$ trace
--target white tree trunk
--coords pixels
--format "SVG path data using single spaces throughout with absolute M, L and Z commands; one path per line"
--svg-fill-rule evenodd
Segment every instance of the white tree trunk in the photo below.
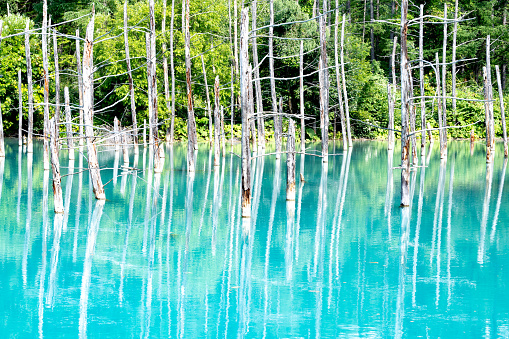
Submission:
M 30 21 L 28 18 L 26 22 L 25 35 L 25 50 L 27 70 L 27 89 L 28 99 L 27 103 L 28 107 L 28 124 L 27 147 L 27 153 L 33 153 L 33 114 L 34 110 L 33 105 L 33 95 L 32 72 L 31 57 L 30 52 L 29 29 L 29 25 Z
M 127 0 L 124 4 L 124 12 L 123 16 L 124 28 L 124 40 L 126 59 L 127 70 L 129 86 L 130 96 L 130 103 L 132 122 L 134 147 L 135 153 L 138 153 L 138 132 L 136 111 L 135 98 L 134 87 L 132 75 L 130 56 L 129 48 L 128 33 L 127 26 L 128 22 L 127 9 Z
M 408 21 L 407 17 L 408 11 L 408 0 L 401 0 L 401 57 L 400 61 L 401 75 L 401 123 L 402 127 L 401 138 L 401 206 L 410 206 L 410 187 L 409 183 L 410 179 L 410 169 L 409 152 L 410 144 L 408 135 L 409 133 L 409 115 L 412 110 L 410 96 L 411 77 L 410 64 L 408 58 L 407 41 Z
M 500 108 L 501 114 L 501 121 L 503 134 L 504 150 L 504 155 L 507 159 L 508 155 L 508 150 L 507 133 L 506 126 L 505 109 L 503 95 L 503 91 L 501 77 L 499 67 L 497 64 L 495 67 L 498 87 L 499 99 Z
M 52 118 L 49 122 L 48 126 L 48 130 L 50 138 L 51 160 L 53 179 L 54 206 L 54 213 L 64 213 L 63 197 L 61 185 L 61 181 L 60 168 L 58 154 L 58 141 L 57 126 L 55 118 Z
M 18 145 L 22 147 L 23 141 L 22 123 L 23 119 L 23 113 L 22 88 L 21 73 L 21 69 L 19 69 L 18 72 L 18 117 L 19 115 L 18 122 Z
M 350 122 L 349 111 L 348 97 L 346 85 L 346 81 L 344 65 L 344 50 L 345 30 L 346 16 L 344 13 L 343 16 L 341 34 L 340 56 L 341 62 L 341 71 L 343 87 L 343 96 L 345 108 L 346 123 L 348 142 L 348 146 L 351 147 L 353 146 L 351 134 Z
M 70 161 L 75 159 L 74 149 L 74 145 L 72 127 L 72 120 L 70 104 L 69 91 L 68 86 L 64 87 L 64 100 L 65 104 L 66 122 L 67 145 L 68 149 L 69 157 Z
M 296 185 L 296 179 L 295 144 L 295 124 L 293 119 L 289 119 L 288 133 L 287 142 L 287 175 L 286 198 L 287 201 L 295 201 Z

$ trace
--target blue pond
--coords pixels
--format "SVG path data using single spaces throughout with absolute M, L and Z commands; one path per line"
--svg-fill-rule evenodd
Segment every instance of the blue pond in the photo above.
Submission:
M 499 144 L 494 164 L 486 166 L 483 143 L 476 144 L 472 154 L 468 142 L 449 142 L 448 161 L 441 161 L 437 144 L 418 155 L 419 165 L 411 174 L 412 207 L 401 210 L 399 202 L 399 152 L 389 153 L 384 142 L 358 142 L 345 154 L 340 146 L 331 144 L 329 162 L 323 165 L 320 157 L 297 155 L 297 173 L 304 174 L 305 182 L 297 184 L 296 202 L 286 202 L 286 156 L 277 162 L 274 156 L 252 159 L 252 219 L 240 219 L 240 158 L 228 153 L 215 169 L 207 143 L 199 146 L 196 174 L 189 176 L 186 170 L 186 145 L 166 146 L 165 170 L 158 176 L 150 171 L 149 156 L 141 147 L 137 171 L 121 169 L 122 157 L 113 150 L 101 152 L 99 158 L 108 201 L 102 204 L 94 199 L 87 172 L 79 171 L 87 162 L 81 155 L 69 163 L 66 150 L 61 152 L 62 180 L 66 215 L 54 216 L 51 173 L 43 171 L 42 144 L 36 142 L 33 156 L 24 153 L 15 140 L 8 140 L 6 160 L 0 160 L 0 338 L 131 338 L 250 337 L 254 338 L 365 337 L 495 338 L 509 336 L 509 203 L 505 161 Z

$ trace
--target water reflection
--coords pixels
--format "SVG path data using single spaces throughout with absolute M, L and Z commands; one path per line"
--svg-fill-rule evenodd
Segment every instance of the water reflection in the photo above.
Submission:
M 296 202 L 285 202 L 282 163 L 271 156 L 252 159 L 252 219 L 240 219 L 240 160 L 234 154 L 222 159 L 219 167 L 211 166 L 208 145 L 201 145 L 194 176 L 187 176 L 185 144 L 168 145 L 165 168 L 162 174 L 123 169 L 121 185 L 107 185 L 108 200 L 100 207 L 89 191 L 87 172 L 81 172 L 85 159 L 82 155 L 70 166 L 65 183 L 65 214 L 58 219 L 51 211 L 50 173 L 40 165 L 40 144 L 35 142 L 34 162 L 29 153 L 22 163 L 21 200 L 19 192 L 19 157 L 5 157 L 1 214 L 5 221 L 0 249 L 4 270 L 2 301 L 8 311 L 16 310 L 16 317 L 4 316 L 0 333 L 13 333 L 24 327 L 29 337 L 77 336 L 88 337 L 108 336 L 114 327 L 115 336 L 148 338 L 173 337 L 426 337 L 482 337 L 487 329 L 491 336 L 504 337 L 509 327 L 509 303 L 504 291 L 507 276 L 502 264 L 509 259 L 503 225 L 509 221 L 509 206 L 503 190 L 507 164 L 501 156 L 487 170 L 484 156 L 470 156 L 468 143 L 451 142 L 447 163 L 441 162 L 435 149 L 424 149 L 412 174 L 413 205 L 402 210 L 388 193 L 399 184 L 390 180 L 394 164 L 383 143 L 359 143 L 323 166 L 320 158 L 302 155 L 298 160 L 299 170 L 307 179 L 298 183 Z M 114 151 L 101 153 L 100 163 L 112 169 Z M 104 170 L 105 181 L 112 179 L 113 170 Z M 14 208 L 20 199 L 20 224 Z M 392 227 L 389 239 L 388 211 Z

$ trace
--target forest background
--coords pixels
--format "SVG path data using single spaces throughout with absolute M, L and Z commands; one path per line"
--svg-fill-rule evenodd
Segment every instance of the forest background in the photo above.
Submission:
M 384 0 L 339 0 L 337 10 L 346 15 L 345 68 L 353 136 L 357 138 L 381 138 L 388 133 L 371 125 L 387 127 L 388 119 L 387 85 L 391 80 L 390 56 L 393 46 L 392 36 L 399 36 L 399 8 L 397 2 Z M 75 40 L 71 38 L 78 28 L 83 38 L 93 3 L 96 11 L 95 37 L 98 42 L 94 47 L 95 82 L 94 99 L 96 107 L 109 107 L 94 116 L 94 125 L 111 126 L 116 115 L 124 126 L 131 125 L 128 79 L 123 36 L 123 3 L 116 0 L 94 1 L 52 0 L 47 4 L 52 23 L 70 22 L 57 25 L 61 88 L 69 86 L 74 117 L 78 115 L 78 89 Z M 232 31 L 234 0 L 191 0 L 191 45 L 193 92 L 199 141 L 208 139 L 208 120 L 205 85 L 201 59 L 203 55 L 211 95 L 215 76 L 219 76 L 221 105 L 225 106 L 225 134 L 230 139 L 230 98 L 231 68 L 233 61 Z M 274 0 L 275 23 L 302 21 L 295 24 L 274 27 L 274 36 L 282 38 L 274 40 L 275 78 L 294 78 L 290 80 L 276 80 L 277 96 L 283 98 L 283 112 L 299 114 L 299 41 L 291 38 L 304 38 L 304 74 L 316 72 L 304 80 L 305 115 L 319 119 L 319 91 L 318 80 L 319 38 L 317 21 L 311 20 L 317 4 L 311 0 Z M 507 27 L 508 0 L 460 0 L 458 17 L 463 16 L 472 20 L 459 22 L 457 36 L 457 60 L 470 59 L 457 65 L 457 97 L 483 99 L 482 68 L 485 64 L 486 36 L 491 35 L 491 66 L 500 65 L 504 90 L 506 86 L 509 38 Z M 24 36 L 20 35 L 1 40 L 0 45 L 0 99 L 6 135 L 16 136 L 18 128 L 18 69 L 22 72 L 22 88 L 25 126 L 28 114 Z M 138 123 L 148 118 L 145 32 L 148 27 L 148 1 L 130 1 L 128 5 L 130 54 L 132 65 Z M 175 116 L 175 140 L 186 140 L 187 97 L 182 26 L 182 2 L 178 0 L 174 2 Z M 4 36 L 23 32 L 28 18 L 32 29 L 42 27 L 42 1 L 1 1 L 0 11 Z M 163 3 L 159 0 L 156 4 L 158 100 L 159 120 L 163 123 L 158 132 L 162 138 L 170 124 L 170 112 L 164 97 L 162 57 L 169 57 L 171 0 L 167 4 L 165 34 L 161 34 Z M 39 30 L 30 37 L 34 82 L 34 133 L 42 133 L 43 119 L 43 103 L 41 37 Z M 456 111 L 452 111 L 448 100 L 447 125 L 465 125 L 484 120 L 484 104 L 480 102 L 458 101 Z M 264 111 L 271 111 L 267 37 L 268 29 L 257 31 L 257 41 L 262 88 Z M 443 25 L 427 22 L 424 29 L 424 58 L 434 64 L 436 52 L 442 55 Z M 333 67 L 330 72 L 330 133 L 341 132 L 335 74 Z M 444 17 L 444 1 L 414 1 L 409 12 L 409 19 L 419 16 L 419 4 L 424 3 L 424 14 Z M 332 66 L 334 60 L 334 13 L 328 15 L 327 45 L 328 57 Z M 411 27 L 408 36 L 410 61 L 418 58 L 418 25 Z M 260 28 L 269 24 L 269 1 L 258 1 L 257 21 Z M 435 96 L 435 73 L 428 66 L 425 70 L 425 95 Z M 435 101 L 427 99 L 427 120 L 437 128 L 438 120 Z M 50 39 L 50 101 L 55 102 L 53 47 Z M 318 140 L 317 123 L 308 119 L 306 134 L 309 140 Z M 236 102 L 234 112 L 234 137 L 240 138 L 240 106 Z M 470 136 L 470 127 L 465 129 L 450 129 L 450 136 L 460 138 Z M 501 136 L 500 110 L 498 105 L 494 105 L 496 136 Z M 485 136 L 484 122 L 473 126 L 478 137 Z M 450 20 L 454 17 L 454 1 L 446 1 Z M 451 93 L 451 67 L 449 63 L 447 78 L 447 92 Z M 272 137 L 272 119 L 266 119 L 267 137 Z M 234 80 L 235 102 L 239 93 L 239 80 Z M 237 11 L 251 3 L 237 0 Z M 400 119 L 397 101 L 395 116 L 397 130 Z M 414 80 L 414 95 L 420 95 L 418 81 Z M 451 63 L 451 50 L 447 50 L 447 62 Z M 448 24 L 449 43 L 453 24 Z M 329 2 L 329 8 L 334 11 L 336 3 Z M 399 76 L 398 55 L 395 67 Z M 414 69 L 413 76 L 417 80 L 418 70 Z M 63 104 L 63 90 L 59 101 Z

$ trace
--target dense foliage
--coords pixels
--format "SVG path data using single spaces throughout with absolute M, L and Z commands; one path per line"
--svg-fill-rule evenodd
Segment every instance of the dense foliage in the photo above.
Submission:
M 389 56 L 392 50 L 392 36 L 399 33 L 399 9 L 396 2 L 387 0 L 367 1 L 351 1 L 340 0 L 328 4 L 332 11 L 336 5 L 341 14 L 347 13 L 345 55 L 347 84 L 354 136 L 371 138 L 385 135 L 385 131 L 365 124 L 360 121 L 386 127 L 387 123 L 387 84 L 390 78 Z M 49 2 L 48 7 L 53 23 L 67 22 L 56 27 L 59 33 L 58 46 L 62 85 L 70 88 L 71 100 L 76 108 L 78 101 L 75 41 L 69 37 L 79 28 L 82 37 L 89 17 L 92 2 L 96 9 L 94 61 L 96 67 L 94 96 L 97 109 L 112 106 L 95 115 L 95 124 L 111 124 L 116 115 L 125 126 L 131 124 L 123 35 L 123 3 L 113 0 L 82 2 L 57 0 Z M 212 85 L 217 74 L 221 84 L 221 103 L 225 108 L 227 138 L 229 131 L 231 69 L 233 58 L 230 36 L 234 31 L 233 1 L 191 1 L 191 45 L 193 88 L 199 139 L 208 138 L 208 121 L 203 72 L 200 58 L 203 54 L 206 67 L 208 86 Z M 505 88 L 509 34 L 506 28 L 508 6 L 507 1 L 460 0 L 459 15 L 471 20 L 459 22 L 457 59 L 476 59 L 458 63 L 457 93 L 458 97 L 483 99 L 482 68 L 485 63 L 486 35 L 492 35 L 492 65 L 500 64 Z M 277 97 L 282 97 L 285 112 L 299 113 L 299 41 L 291 38 L 304 39 L 305 58 L 305 75 L 315 72 L 318 62 L 318 34 L 316 21 L 311 19 L 318 3 L 309 0 L 274 0 L 275 23 L 299 22 L 295 24 L 278 26 L 273 30 L 277 38 L 274 43 L 276 78 L 288 77 L 293 80 L 276 80 Z M 6 133 L 12 135 L 17 134 L 17 109 L 18 105 L 17 72 L 21 68 L 23 80 L 23 100 L 26 108 L 26 66 L 23 34 L 2 39 L 0 53 L 0 97 Z M 130 53 L 132 62 L 138 122 L 148 118 L 145 33 L 148 26 L 148 4 L 144 1 L 133 1 L 128 3 Z M 181 139 L 186 138 L 186 96 L 184 58 L 184 44 L 182 30 L 182 2 L 178 1 L 174 3 L 174 47 L 176 91 L 176 112 L 175 137 Z M 4 37 L 22 32 L 28 19 L 32 28 L 40 27 L 42 2 L 9 1 L 10 15 L 6 14 L 7 6 L 0 1 Z M 168 1 L 166 12 L 166 32 L 162 35 L 163 2 L 156 1 L 159 118 L 169 124 L 170 111 L 164 99 L 162 58 L 169 57 L 172 1 Z M 453 113 L 448 99 L 448 125 L 468 124 L 484 119 L 484 105 L 478 102 L 457 101 L 457 111 Z M 333 10 L 328 17 L 329 26 L 327 46 L 329 58 L 331 124 L 338 116 L 338 99 L 334 66 L 334 30 L 335 18 Z M 267 28 L 256 31 L 260 66 L 265 111 L 271 110 L 268 61 Z M 425 60 L 434 61 L 435 53 L 442 54 L 443 27 L 436 18 L 430 17 L 425 26 Z M 41 36 L 37 30 L 30 38 L 36 104 L 42 102 L 41 80 L 42 74 Z M 318 73 L 305 78 L 305 110 L 307 116 L 318 117 Z M 424 7 L 425 15 L 444 17 L 444 1 L 427 1 Z M 258 2 L 258 28 L 269 24 L 269 8 L 267 2 Z M 418 25 L 413 25 L 409 33 L 410 58 L 417 59 Z M 435 95 L 435 73 L 427 66 L 425 83 L 426 95 Z M 426 102 L 428 120 L 436 126 L 436 106 L 431 98 Z M 36 105 L 35 130 L 40 133 L 42 126 L 42 106 Z M 449 130 L 453 137 L 467 137 L 470 128 Z M 54 77 L 53 46 L 50 38 L 50 75 Z M 454 1 L 447 1 L 449 19 L 454 18 Z M 316 138 L 317 132 L 312 129 L 314 122 L 309 121 L 308 138 Z M 476 135 L 483 136 L 484 128 L 482 122 L 475 125 Z M 415 92 L 418 96 L 418 71 L 414 70 Z M 448 66 L 447 89 L 451 91 L 450 65 Z M 239 95 L 238 81 L 234 81 L 235 101 Z M 54 103 L 54 83 L 50 82 L 50 97 Z M 418 7 L 412 7 L 410 16 L 418 17 Z M 449 46 L 451 46 L 452 24 L 448 24 Z M 500 119 L 496 121 L 496 133 L 501 134 Z M 500 108 L 495 103 L 495 118 L 500 117 Z M 238 108 L 236 104 L 235 122 L 240 123 Z M 450 47 L 447 62 L 452 60 Z M 240 135 L 240 128 L 233 129 Z

